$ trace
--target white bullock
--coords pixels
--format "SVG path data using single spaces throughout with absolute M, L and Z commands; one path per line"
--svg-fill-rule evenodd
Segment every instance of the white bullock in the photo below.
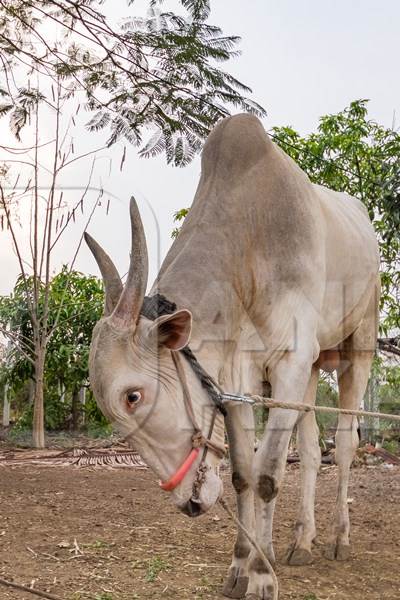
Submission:
M 135 446 L 183 511 L 194 517 L 210 509 L 222 492 L 222 485 L 215 472 L 224 442 L 224 420 L 188 359 L 179 351 L 189 344 L 200 364 L 225 391 L 260 393 L 263 380 L 270 381 L 273 397 L 281 401 L 315 403 L 319 368 L 337 369 L 340 407 L 358 408 L 365 392 L 376 341 L 379 290 L 377 241 L 364 206 L 357 199 L 314 185 L 292 160 L 270 140 L 258 119 L 247 114 L 221 120 L 207 140 L 203 151 L 201 178 L 192 208 L 166 258 L 149 296 L 154 299 L 158 293 L 178 307 L 152 316 L 143 308 L 147 279 L 147 251 L 142 225 L 135 201 L 131 203 L 132 239 L 131 263 L 125 288 L 107 254 L 87 235 L 88 242 L 102 271 L 106 290 L 105 315 L 95 327 L 90 358 L 90 379 L 97 400 L 104 413 L 134 439 Z M 245 406 L 228 406 L 225 422 L 229 440 L 233 485 L 237 493 L 239 517 L 247 528 L 256 531 L 260 544 L 273 562 L 272 527 L 275 502 L 284 475 L 288 445 L 296 424 L 301 462 L 301 500 L 288 560 L 293 565 L 309 563 L 316 531 L 314 516 L 315 483 L 321 458 L 315 414 L 283 409 L 271 409 L 263 437 L 254 455 L 254 427 L 252 409 Z M 350 467 L 358 442 L 356 418 L 340 415 L 336 438 L 336 461 L 338 465 L 338 487 L 332 534 L 327 546 L 327 557 L 341 561 L 349 556 L 349 520 L 347 494 Z M 232 598 L 272 599 L 273 595 L 272 577 L 239 530 L 224 594 Z

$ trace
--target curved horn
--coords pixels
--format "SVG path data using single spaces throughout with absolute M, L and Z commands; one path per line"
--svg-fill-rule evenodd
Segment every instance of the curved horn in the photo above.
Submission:
M 116 306 L 123 290 L 123 286 L 117 270 L 111 259 L 98 243 L 85 231 L 84 236 L 85 240 L 95 259 L 99 267 L 103 279 L 105 290 L 105 299 L 104 314 L 107 316 L 112 313 Z
M 131 234 L 132 236 L 130 264 L 126 283 L 117 305 L 113 312 L 112 317 L 118 324 L 128 327 L 136 323 L 139 317 L 146 291 L 148 274 L 148 260 L 146 240 L 142 222 L 137 204 L 132 196 L 130 203 Z

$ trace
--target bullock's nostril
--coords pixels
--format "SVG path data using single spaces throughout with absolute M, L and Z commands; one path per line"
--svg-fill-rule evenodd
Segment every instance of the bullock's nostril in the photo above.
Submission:
M 191 500 L 189 500 L 182 510 L 190 517 L 196 517 L 203 513 L 202 512 L 201 505 L 198 503 Z

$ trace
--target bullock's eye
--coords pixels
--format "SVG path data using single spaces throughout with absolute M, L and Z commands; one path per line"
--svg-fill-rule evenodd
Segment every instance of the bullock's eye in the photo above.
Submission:
M 128 407 L 132 408 L 138 404 L 141 400 L 142 398 L 142 394 L 137 390 L 131 390 L 126 393 L 126 398 L 128 406 Z

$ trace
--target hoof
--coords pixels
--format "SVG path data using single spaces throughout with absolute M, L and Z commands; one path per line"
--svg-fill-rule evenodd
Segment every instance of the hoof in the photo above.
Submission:
M 240 599 L 244 598 L 247 590 L 248 584 L 248 577 L 241 576 L 239 569 L 233 567 L 229 571 L 228 576 L 226 581 L 222 592 L 225 597 L 236 599 Z
M 301 566 L 310 564 L 313 562 L 313 558 L 311 552 L 303 548 L 291 548 L 288 553 L 286 557 L 286 561 L 288 565 L 293 566 Z
M 267 595 L 264 594 L 260 596 L 260 595 L 252 593 L 248 594 L 245 596 L 245 600 L 273 600 L 274 597 L 273 592 L 267 592 Z
M 338 543 L 336 544 L 330 544 L 325 547 L 324 553 L 324 557 L 330 560 L 345 561 L 349 559 L 351 554 L 350 545 L 346 545 Z
M 271 579 L 270 575 L 266 575 L 261 577 L 256 575 L 251 574 L 249 584 L 249 593 L 245 595 L 245 600 L 274 600 L 275 593 L 275 589 Z

